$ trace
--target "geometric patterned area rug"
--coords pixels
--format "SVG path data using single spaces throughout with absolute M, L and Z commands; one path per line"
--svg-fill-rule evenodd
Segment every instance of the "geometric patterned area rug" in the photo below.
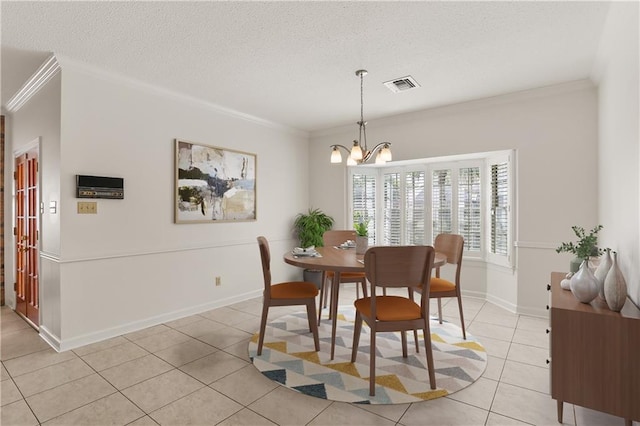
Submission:
M 487 354 L 481 344 L 467 332 L 467 340 L 462 340 L 462 331 L 457 325 L 432 319 L 430 323 L 436 382 L 436 390 L 430 389 L 422 332 L 419 331 L 420 352 L 416 353 L 412 331 L 407 332 L 408 357 L 403 359 L 400 333 L 378 333 L 376 339 L 376 393 L 374 397 L 369 396 L 369 377 L 370 329 L 364 322 L 356 363 L 350 363 L 355 313 L 353 306 L 339 308 L 334 361 L 330 359 L 331 320 L 323 319 L 319 328 L 320 352 L 314 352 L 313 335 L 309 332 L 306 311 L 281 317 L 267 324 L 262 355 L 257 357 L 258 332 L 252 337 L 248 350 L 254 366 L 267 377 L 298 392 L 320 398 L 351 403 L 374 404 L 393 404 L 414 402 L 433 399 L 454 393 L 468 386 L 481 376 L 487 366 Z

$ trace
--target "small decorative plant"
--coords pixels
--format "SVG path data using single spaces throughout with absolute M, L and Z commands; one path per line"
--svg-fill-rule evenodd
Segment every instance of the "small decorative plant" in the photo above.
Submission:
M 576 226 L 572 226 L 572 230 L 578 238 L 578 242 L 563 242 L 560 246 L 555 249 L 557 253 L 565 252 L 572 253 L 578 258 L 583 259 L 587 259 L 591 256 L 599 256 L 603 251 L 597 247 L 598 240 L 597 239 L 597 233 L 604 227 L 601 225 L 597 225 L 587 233 L 584 228 Z
M 299 238 L 301 247 L 319 246 L 323 246 L 323 239 L 322 239 L 324 232 L 331 229 L 334 223 L 334 219 L 318 209 L 312 209 L 310 208 L 307 214 L 301 213 L 297 215 L 294 224 L 295 229 Z
M 365 218 L 363 218 L 358 212 L 354 217 L 354 228 L 355 230 L 357 235 L 363 237 L 367 237 L 368 235 L 368 228 L 369 220 Z

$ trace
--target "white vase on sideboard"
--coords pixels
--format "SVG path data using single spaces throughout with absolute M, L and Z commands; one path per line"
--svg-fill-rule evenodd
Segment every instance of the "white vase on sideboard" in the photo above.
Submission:
M 613 251 L 613 258 L 611 267 L 608 272 L 604 281 L 604 290 L 605 300 L 608 306 L 612 311 L 619 312 L 625 304 L 627 296 L 627 287 L 626 282 L 618 265 L 617 258 L 617 253 Z
M 577 273 L 572 276 L 570 282 L 570 287 L 572 292 L 579 301 L 583 303 L 588 304 L 598 296 L 599 290 L 597 280 L 594 274 L 588 266 L 588 260 L 583 260 L 583 261 Z

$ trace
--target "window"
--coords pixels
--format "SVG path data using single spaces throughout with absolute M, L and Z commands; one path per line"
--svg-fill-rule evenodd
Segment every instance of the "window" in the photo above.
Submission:
M 509 183 L 508 162 L 504 161 L 498 163 L 490 164 L 490 232 L 490 253 L 500 256 L 509 257 L 509 227 L 510 229 L 509 210 L 510 206 L 509 199 Z
M 465 247 L 466 251 L 475 251 L 477 252 L 481 250 L 481 229 L 482 225 L 481 210 L 481 192 L 480 167 L 470 167 L 466 168 L 460 168 L 458 172 L 458 233 L 462 235 L 465 241 Z
M 452 193 L 451 170 L 435 170 L 432 174 L 432 235 L 435 236 L 441 233 L 452 233 Z
M 400 173 L 389 173 L 384 175 L 383 198 L 384 202 L 383 207 L 383 245 L 401 245 L 401 211 L 400 178 Z
M 376 237 L 376 176 L 369 174 L 358 174 L 354 173 L 352 176 L 352 217 L 359 217 L 369 221 L 368 226 L 369 243 L 374 244 Z
M 422 245 L 426 243 L 425 234 L 425 171 L 410 171 L 405 174 L 405 204 L 404 208 L 405 216 L 405 238 L 404 243 L 409 244 Z
M 511 266 L 512 216 L 511 208 L 512 188 L 512 168 L 510 151 L 494 153 L 456 156 L 439 159 L 414 160 L 405 164 L 394 162 L 393 166 L 381 166 L 351 167 L 349 171 L 351 178 L 351 213 L 369 218 L 369 244 L 389 245 L 412 244 L 430 244 L 439 233 L 459 233 L 465 238 L 465 255 L 481 259 L 504 266 Z

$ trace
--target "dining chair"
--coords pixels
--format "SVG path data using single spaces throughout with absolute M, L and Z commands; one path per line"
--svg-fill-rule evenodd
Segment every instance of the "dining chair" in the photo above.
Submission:
M 323 237 L 323 245 L 326 247 L 339 247 L 348 240 L 355 241 L 356 237 L 356 230 L 329 230 L 324 232 Z M 344 272 L 340 274 L 340 283 L 356 283 L 357 298 L 361 297 L 357 286 L 358 282 L 361 285 L 365 298 L 367 295 L 365 272 Z M 322 282 L 320 290 L 320 301 L 318 315 L 318 321 L 320 322 L 322 313 L 322 309 L 326 307 L 328 296 L 329 280 L 333 286 L 334 273 L 330 271 L 323 273 Z
M 351 361 L 353 364 L 356 360 L 363 321 L 370 326 L 370 369 L 369 380 L 371 397 L 375 395 L 376 332 L 401 332 L 402 351 L 403 357 L 407 358 L 407 347 L 406 330 L 423 330 L 430 387 L 435 390 L 436 386 L 429 320 L 429 291 L 435 253 L 434 247 L 428 246 L 380 246 L 368 249 L 364 258 L 366 276 L 371 285 L 370 296 L 359 299 L 354 302 L 356 313 Z M 408 297 L 390 295 L 376 295 L 376 287 L 408 288 Z M 419 285 L 422 290 L 419 304 L 413 300 L 413 293 Z
M 465 323 L 464 320 L 460 287 L 460 276 L 464 246 L 464 239 L 461 235 L 444 233 L 436 236 L 434 243 L 435 251 L 446 256 L 446 265 L 455 265 L 455 276 L 453 282 L 440 277 L 440 267 L 435 268 L 435 276 L 431 280 L 431 285 L 429 293 L 429 298 L 438 298 L 438 315 L 439 323 L 442 324 L 442 308 L 441 299 L 445 297 L 457 297 L 463 339 L 466 339 Z
M 306 305 L 309 327 L 310 331 L 313 335 L 315 347 L 315 351 L 319 351 L 319 347 L 318 324 L 316 320 L 316 297 L 318 294 L 318 289 L 315 283 L 301 281 L 287 282 L 272 284 L 270 263 L 271 259 L 270 251 L 267 239 L 263 236 L 259 236 L 257 239 L 260 251 L 264 281 L 264 287 L 263 304 L 257 355 L 261 356 L 269 307 L 274 306 L 285 306 Z

